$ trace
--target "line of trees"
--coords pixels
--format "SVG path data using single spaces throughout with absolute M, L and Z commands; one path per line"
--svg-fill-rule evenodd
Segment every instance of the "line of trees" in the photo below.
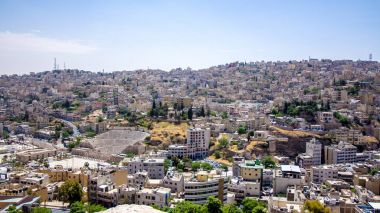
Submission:
M 160 101 L 157 107 L 156 100 L 154 99 L 152 103 L 152 107 L 148 114 L 149 114 L 150 117 L 167 117 L 168 111 L 168 106 L 165 102 L 164 106 Z
M 185 201 L 178 203 L 175 207 L 171 209 L 167 207 L 163 208 L 159 208 L 158 206 L 153 205 L 154 208 L 167 212 L 172 213 L 266 213 L 267 209 L 265 203 L 249 198 L 246 198 L 242 201 L 240 207 L 236 204 L 224 204 L 218 199 L 212 196 L 208 198 L 207 203 L 203 205 L 195 204 L 189 201 Z
M 174 103 L 173 108 L 175 112 L 174 118 L 179 121 L 182 120 L 192 120 L 195 114 L 198 117 L 203 117 L 210 116 L 210 112 L 208 109 L 207 113 L 205 109 L 203 106 L 198 110 L 197 109 L 194 113 L 192 106 L 188 107 L 187 112 L 183 104 Z M 149 116 L 153 118 L 161 117 L 165 117 L 165 119 L 168 115 L 169 108 L 167 104 L 162 104 L 161 100 L 157 105 L 156 100 L 157 99 L 153 99 L 152 106 L 148 113 Z

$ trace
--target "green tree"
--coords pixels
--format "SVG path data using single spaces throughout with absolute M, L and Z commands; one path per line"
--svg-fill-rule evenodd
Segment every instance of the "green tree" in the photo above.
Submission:
M 222 207 L 222 212 L 225 213 L 242 213 L 242 210 L 238 208 L 235 204 L 227 204 Z
M 197 161 L 198 162 L 192 162 L 191 169 L 192 167 L 192 171 L 196 171 L 201 168 L 201 162 Z
M 227 119 L 228 117 L 228 113 L 226 112 L 222 112 L 221 115 L 222 119 Z
M 225 137 L 223 137 L 220 139 L 219 139 L 218 143 L 219 141 L 219 146 L 223 148 L 226 148 L 227 147 L 229 143 L 227 138 Z
M 256 211 L 259 212 L 259 208 L 256 207 L 261 206 L 265 208 L 266 207 L 264 203 L 258 201 L 250 198 L 244 198 L 242 202 L 243 208 L 244 209 L 242 209 L 244 213 L 252 213 L 255 208 L 257 208 Z
M 74 202 L 70 207 L 70 213 L 91 213 L 98 212 L 106 210 L 106 208 L 99 204 L 93 204 L 89 203 L 85 204 L 81 202 L 77 201 L 78 202 Z
M 67 202 L 68 202 L 71 204 L 77 201 L 81 201 L 83 194 L 82 186 L 77 182 L 73 180 L 66 180 L 63 185 L 59 188 L 58 193 L 58 194 L 62 201 Z
M 193 116 L 193 114 L 192 107 L 189 107 L 187 114 L 188 119 L 191 120 L 192 120 Z
M 240 125 L 237 130 L 237 131 L 239 135 L 244 134 L 247 132 L 247 129 L 245 125 Z
M 207 117 L 210 117 L 211 113 L 211 110 L 209 109 L 207 109 L 206 113 Z
M 199 114 L 201 117 L 205 117 L 205 110 L 203 106 L 202 106 Z
M 75 203 L 71 204 L 70 209 L 70 213 L 85 213 L 86 211 L 85 206 L 82 202 L 76 201 L 78 202 L 73 202 Z
M 222 164 L 221 166 L 221 170 L 222 168 L 226 173 L 228 170 L 228 166 L 224 164 Z
M 205 170 L 209 171 L 213 169 L 213 166 L 210 164 L 206 162 L 202 162 L 201 164 L 201 168 Z
M 257 206 L 252 210 L 252 213 L 266 213 L 267 211 L 266 207 L 261 205 Z
M 176 170 L 183 171 L 185 169 L 185 165 L 181 160 L 181 162 L 177 164 L 176 168 L 178 169 Z
M 169 213 L 197 213 L 201 212 L 201 205 L 195 204 L 189 201 L 185 201 L 178 203 L 173 209 L 169 210 Z
M 318 200 L 307 200 L 304 204 L 304 208 L 305 212 L 306 210 L 311 213 L 331 213 L 331 209 L 322 205 Z
M 32 209 L 31 213 L 51 213 L 52 211 L 53 210 L 43 207 L 36 207 L 32 208 Z
M 106 208 L 99 204 L 88 204 L 85 206 L 88 213 L 98 212 L 106 210 Z
M 6 131 L 3 132 L 3 137 L 4 139 L 8 139 L 10 137 L 8 132 Z
M 369 172 L 369 174 L 373 176 L 377 174 L 379 171 L 379 169 L 375 168 L 371 168 Z
M 63 138 L 67 138 L 71 135 L 70 134 L 66 129 L 62 131 L 62 136 Z
M 166 174 L 171 164 L 171 160 L 167 159 L 165 159 L 164 162 L 164 170 L 165 174 Z
M 69 142 L 68 145 L 68 147 L 70 151 L 74 148 L 76 147 L 76 146 L 75 142 Z
M 149 112 L 149 116 L 153 117 L 157 116 L 157 111 L 158 111 L 156 107 L 156 104 L 155 99 L 153 99 L 152 106 L 151 110 Z
M 218 150 L 216 150 L 214 154 L 215 158 L 218 159 L 221 157 L 220 151 Z
M 104 121 L 104 120 L 103 116 L 98 116 L 96 120 L 98 121 L 96 122 L 100 122 L 99 123 Z
M 176 166 L 180 163 L 180 159 L 177 157 L 175 156 L 171 158 L 172 162 L 172 164 L 174 167 L 178 167 Z
M 175 111 L 179 110 L 178 107 L 179 109 L 178 104 L 176 101 L 173 105 L 173 107 Z
M 262 161 L 262 165 L 263 164 L 265 168 L 275 168 L 276 164 L 276 163 L 272 157 L 273 156 L 269 156 L 269 154 L 267 157 L 266 155 Z
M 86 161 L 84 164 L 85 169 L 86 168 L 89 168 L 89 163 Z
M 205 204 L 207 208 L 208 212 L 213 213 L 222 213 L 222 212 L 221 208 L 223 204 L 222 203 L 220 200 L 212 196 L 210 198 L 209 196 L 206 204 Z
M 10 205 L 6 211 L 10 213 L 22 213 L 24 212 L 20 209 L 17 209 L 15 205 L 11 205 L 11 207 Z
M 129 123 L 130 123 L 134 124 L 137 120 L 138 119 L 136 114 L 135 113 L 131 113 L 130 117 L 129 115 L 127 119 Z
M 334 112 L 333 114 L 335 118 L 339 120 L 340 123 L 344 126 L 349 126 L 351 123 L 349 119 L 345 116 L 342 115 L 338 112 Z

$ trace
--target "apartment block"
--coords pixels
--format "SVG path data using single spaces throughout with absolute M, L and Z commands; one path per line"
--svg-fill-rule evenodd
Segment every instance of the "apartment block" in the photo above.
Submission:
M 171 189 L 169 188 L 160 187 L 153 189 L 145 188 L 141 190 L 136 193 L 136 204 L 141 205 L 156 205 L 160 207 L 169 206 L 169 200 L 171 193 Z
M 27 163 L 34 160 L 45 159 L 49 157 L 51 157 L 56 156 L 58 152 L 57 150 L 39 149 L 36 149 L 32 150 L 23 151 L 16 153 L 16 160 L 20 161 L 24 163 Z
M 126 186 L 124 185 L 116 186 L 112 181 L 110 175 L 101 175 L 94 177 L 90 177 L 88 188 L 88 201 L 92 203 L 97 203 L 102 205 L 108 208 L 113 207 L 126 202 L 126 200 L 124 190 Z
M 187 130 L 187 140 L 186 144 L 188 147 L 189 153 L 189 157 L 193 159 L 202 159 L 208 156 L 210 137 L 210 129 L 195 128 L 191 128 Z
M 306 143 L 306 152 L 298 155 L 296 160 L 299 166 L 303 168 L 309 168 L 312 166 L 319 165 L 321 164 L 322 154 L 322 145 L 319 141 L 314 138 L 312 139 Z
M 357 148 L 351 144 L 346 142 L 341 141 L 338 145 L 325 146 L 324 152 L 325 156 L 325 163 L 328 164 L 336 164 L 351 163 L 356 162 L 356 158 Z
M 127 166 L 128 170 L 128 174 L 134 174 L 138 172 L 146 171 L 148 174 L 149 178 L 154 179 L 160 179 L 164 178 L 165 174 L 164 169 L 164 159 L 162 158 L 158 158 L 154 159 L 154 158 L 135 157 L 131 159 L 128 161 L 122 163 Z
M 311 179 L 313 183 L 320 184 L 326 181 L 326 180 L 330 180 L 337 179 L 338 177 L 338 171 L 337 167 L 326 165 L 322 165 L 324 166 L 313 166 L 311 169 Z
M 291 186 L 295 186 L 293 185 L 300 186 L 304 182 L 301 176 L 301 170 L 299 166 L 291 165 L 281 165 L 281 168 L 276 170 L 274 174 L 273 189 L 273 193 L 275 194 L 282 193 L 286 193 L 288 187 Z
M 362 144 L 363 140 L 363 136 L 360 130 L 355 129 L 351 129 L 344 127 L 340 127 L 342 128 L 331 130 L 329 133 L 329 135 L 334 142 L 345 141 L 351 144 L 358 145 Z
M 193 176 L 192 175 L 185 177 L 184 186 L 184 199 L 192 202 L 198 204 L 203 204 L 207 202 L 208 197 L 213 196 L 217 198 L 223 202 L 227 202 L 227 187 L 229 179 L 226 173 L 219 170 L 213 170 L 209 172 L 205 171 L 200 171 Z

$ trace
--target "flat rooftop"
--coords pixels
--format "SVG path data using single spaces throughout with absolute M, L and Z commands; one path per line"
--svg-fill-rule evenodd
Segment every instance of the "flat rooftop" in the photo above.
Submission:
M 79 169 L 84 166 L 84 165 L 87 161 L 89 165 L 89 168 L 95 169 L 98 167 L 98 163 L 99 164 L 107 166 L 111 165 L 110 164 L 102 161 L 98 161 L 93 159 L 89 159 L 77 157 L 71 157 L 73 158 L 63 159 L 65 160 L 53 161 L 49 162 L 49 166 L 50 168 L 54 168 L 55 166 L 60 165 L 65 169 L 70 169 L 68 168 L 75 169 Z

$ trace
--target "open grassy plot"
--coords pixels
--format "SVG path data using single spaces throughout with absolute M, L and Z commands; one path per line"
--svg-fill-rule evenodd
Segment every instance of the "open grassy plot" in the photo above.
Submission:
M 168 122 L 159 122 L 153 124 L 153 128 L 151 132 L 151 140 L 154 141 L 161 141 L 161 142 L 166 144 L 170 144 L 174 141 L 184 141 L 186 138 L 186 132 L 189 127 L 190 126 L 186 123 L 176 124 Z
M 270 129 L 274 131 L 276 131 L 286 136 L 291 137 L 297 137 L 299 138 L 308 137 L 323 138 L 319 135 L 311 132 L 306 131 L 296 130 L 288 130 L 282 129 L 278 127 L 274 126 L 271 126 Z

